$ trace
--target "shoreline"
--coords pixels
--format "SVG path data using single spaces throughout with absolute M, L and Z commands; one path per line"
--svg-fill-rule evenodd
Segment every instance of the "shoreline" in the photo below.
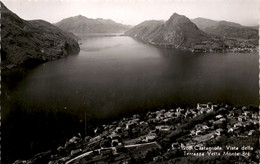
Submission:
M 237 53 L 247 53 L 245 54 L 259 52 L 259 46 L 257 45 L 254 46 L 250 45 L 246 46 L 228 47 L 223 47 L 213 48 L 213 46 L 211 46 L 215 43 L 212 41 L 204 41 L 205 43 L 198 44 L 194 43 L 194 46 L 190 47 L 188 47 L 180 45 L 176 46 L 177 45 L 173 45 L 166 43 L 157 43 L 146 40 L 137 36 L 133 36 L 125 34 L 121 35 L 123 36 L 127 36 L 132 38 L 136 40 L 144 43 L 147 44 L 162 48 L 176 49 L 177 50 L 190 52 L 195 53 L 228 53 L 232 52 Z M 234 38 L 226 38 L 228 41 L 228 39 L 232 40 Z M 219 37 L 217 40 L 221 40 Z

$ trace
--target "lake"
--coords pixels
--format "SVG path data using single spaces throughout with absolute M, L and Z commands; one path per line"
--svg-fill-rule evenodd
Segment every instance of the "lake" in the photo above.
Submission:
M 42 64 L 34 69 L 29 71 L 27 76 L 21 80 L 11 92 L 3 106 L 4 114 L 2 115 L 3 137 L 2 154 L 3 160 L 10 161 L 14 159 L 30 157 L 35 152 L 46 150 L 63 142 L 77 132 L 83 132 L 86 119 L 88 128 L 92 127 L 102 121 L 121 117 L 126 114 L 164 108 L 168 109 L 180 106 L 194 106 L 199 102 L 225 103 L 233 105 L 253 105 L 258 106 L 258 90 L 259 60 L 258 53 L 198 53 L 182 52 L 177 50 L 160 48 L 145 44 L 126 36 L 115 36 L 111 37 L 105 36 L 82 36 L 80 54 Z

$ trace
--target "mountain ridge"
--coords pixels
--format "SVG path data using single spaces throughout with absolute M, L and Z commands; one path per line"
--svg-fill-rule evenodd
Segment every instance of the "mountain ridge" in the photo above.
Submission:
M 199 43 L 203 41 L 211 40 L 211 38 L 205 33 L 198 28 L 194 23 L 190 21 L 190 19 L 183 15 L 180 15 L 176 13 L 173 13 L 171 17 L 165 22 L 160 21 L 162 22 L 157 21 L 157 24 L 158 25 L 151 26 L 151 20 L 149 21 L 145 21 L 127 31 L 125 34 L 136 38 L 139 38 L 144 41 L 147 42 L 158 45 L 163 45 L 172 47 L 177 48 L 181 48 L 186 49 L 192 47 L 193 44 Z M 150 33 L 143 33 L 139 30 L 144 31 L 144 28 L 145 29 L 149 31 L 153 31 Z
M 195 52 L 251 52 L 258 51 L 258 37 L 258 27 L 246 27 L 241 25 L 237 23 L 225 21 L 218 21 L 202 18 L 198 18 L 191 20 L 186 16 L 173 13 L 170 18 L 166 21 L 161 21 L 151 20 L 145 21 L 135 26 L 126 32 L 124 34 L 134 38 L 150 44 L 162 47 L 171 48 L 175 48 Z
M 10 69 L 14 67 L 30 67 L 34 65 L 66 56 L 70 54 L 78 53 L 80 49 L 78 44 L 73 34 L 66 33 L 62 31 L 62 30 L 43 20 L 35 20 L 27 21 L 22 19 L 10 10 L 1 2 L 1 26 L 2 47 L 1 52 L 2 60 L 1 65 L 3 69 Z
M 123 32 L 129 29 L 131 27 L 128 25 L 124 25 L 120 23 L 118 23 L 110 19 L 96 18 L 97 19 L 88 18 L 84 16 L 80 15 L 77 15 L 77 16 L 66 18 L 54 24 L 58 27 L 65 31 L 75 33 L 114 33 Z
M 244 26 L 238 23 L 227 21 L 223 20 L 219 21 L 199 17 L 191 20 L 203 31 L 211 35 L 214 35 L 222 37 L 238 38 L 245 39 L 258 39 L 258 28 L 248 26 Z

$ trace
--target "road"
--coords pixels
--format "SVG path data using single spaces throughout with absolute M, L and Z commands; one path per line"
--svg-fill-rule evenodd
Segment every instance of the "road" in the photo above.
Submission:
M 156 144 L 160 149 L 162 147 L 155 141 L 153 142 L 143 143 L 139 144 L 127 145 L 123 146 L 126 148 L 136 147 L 148 145 L 152 144 Z M 72 159 L 71 159 L 64 164 L 69 164 L 76 160 L 83 158 L 93 152 L 94 151 L 88 151 L 90 152 L 86 152 Z M 116 147 L 107 147 L 109 148 L 104 148 L 107 149 L 113 149 Z M 100 151 L 102 149 L 96 149 L 98 150 L 94 150 L 96 151 Z
M 140 144 L 128 145 L 123 146 L 126 148 L 135 147 L 142 146 L 146 145 L 155 144 L 160 148 L 162 147 L 155 141 L 153 142 L 144 143 Z
M 76 160 L 84 157 L 89 155 L 89 154 L 93 152 L 94 151 L 90 151 L 85 153 L 84 153 L 66 162 L 65 164 L 68 164 Z

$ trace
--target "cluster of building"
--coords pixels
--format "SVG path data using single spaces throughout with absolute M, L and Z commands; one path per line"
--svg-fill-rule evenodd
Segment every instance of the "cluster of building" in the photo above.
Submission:
M 244 53 L 255 52 L 259 52 L 259 50 L 258 39 L 256 43 L 254 40 L 243 39 L 231 38 L 227 38 L 221 39 L 216 37 L 211 41 L 202 41 L 201 43 L 193 45 L 191 49 L 192 52 L 204 52 L 202 53 L 211 52 L 209 53 L 214 52 L 212 53 L 219 52 L 237 52 Z
M 211 103 L 205 104 L 197 104 L 197 107 L 184 109 L 180 108 L 166 110 L 164 109 L 143 114 L 137 114 L 127 118 L 123 118 L 119 121 L 115 121 L 108 125 L 100 125 L 93 130 L 96 135 L 83 137 L 79 134 L 73 137 L 49 155 L 49 164 L 64 163 L 92 163 L 104 161 L 110 163 L 114 162 L 119 163 L 139 161 L 149 161 L 158 162 L 178 157 L 186 158 L 183 152 L 183 148 L 194 147 L 195 145 L 204 146 L 209 143 L 215 143 L 223 137 L 242 137 L 243 140 L 250 137 L 259 135 L 259 124 L 258 126 L 259 115 L 258 110 L 244 107 L 237 108 L 226 105 L 215 105 Z
M 195 125 L 193 129 L 190 130 L 190 141 L 194 144 L 202 143 L 209 140 L 214 140 L 212 139 L 218 140 L 223 134 L 230 137 L 249 137 L 257 133 L 259 116 L 258 112 L 256 111 L 253 112 L 248 110 L 246 107 L 243 107 L 242 110 L 236 113 L 237 108 L 234 108 L 230 111 L 227 112 L 227 114 L 219 114 L 215 116 L 215 117 L 200 124 Z M 200 112 L 201 111 L 211 112 L 213 108 L 204 107 L 198 104 L 197 110 L 198 108 Z M 223 110 L 224 112 L 227 108 L 221 108 L 218 110 Z

